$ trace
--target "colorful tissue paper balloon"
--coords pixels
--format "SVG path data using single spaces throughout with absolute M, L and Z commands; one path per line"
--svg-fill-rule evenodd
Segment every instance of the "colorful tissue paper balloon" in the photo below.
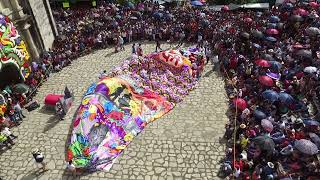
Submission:
M 7 16 L 0 15 L 0 49 L 1 47 L 0 56 L 0 68 L 2 67 L 3 68 L 5 64 L 10 65 L 12 65 L 17 68 L 17 69 L 20 74 L 19 74 L 23 80 L 28 77 L 32 69 L 23 67 L 30 63 L 29 62 L 30 57 L 28 52 L 27 51 L 26 46 L 24 42 L 20 37 L 20 36 L 13 23 Z
M 192 77 L 189 72 L 190 66 L 189 57 L 184 56 L 177 50 L 171 50 L 160 56 L 163 52 L 147 55 L 143 58 L 126 61 L 119 67 L 115 67 L 108 76 L 98 82 L 91 85 L 85 93 L 74 120 L 73 125 L 72 135 L 69 143 L 67 156 L 68 160 L 72 160 L 76 168 L 81 168 L 88 171 L 105 170 L 109 170 L 116 159 L 123 151 L 148 124 L 166 114 L 192 90 L 197 83 L 197 79 Z M 176 64 L 158 58 L 164 55 L 169 57 L 174 56 L 179 62 Z M 118 71 L 124 68 L 128 71 Z M 133 68 L 134 63 L 139 65 Z

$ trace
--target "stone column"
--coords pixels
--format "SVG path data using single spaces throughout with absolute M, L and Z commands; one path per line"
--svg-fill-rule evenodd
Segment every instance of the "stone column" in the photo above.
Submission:
M 10 2 L 11 8 L 16 19 L 23 17 L 24 15 L 23 11 L 22 11 L 23 9 L 19 4 L 18 0 L 10 0 Z
M 30 54 L 31 58 L 33 58 L 32 61 L 39 58 L 39 53 L 37 48 L 34 43 L 33 39 L 30 33 L 29 28 L 31 25 L 27 23 L 25 25 L 20 28 L 21 34 L 24 41 L 27 47 L 27 49 Z

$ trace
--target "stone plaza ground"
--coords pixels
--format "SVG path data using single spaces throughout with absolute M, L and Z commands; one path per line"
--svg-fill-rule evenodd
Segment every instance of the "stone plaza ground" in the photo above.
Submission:
M 98 80 L 98 75 L 103 69 L 108 71 L 130 55 L 131 45 L 126 45 L 126 50 L 118 53 L 113 53 L 114 48 L 101 50 L 73 61 L 71 65 L 65 68 L 60 72 L 52 74 L 48 80 L 40 87 L 35 99 L 41 103 L 41 107 L 31 112 L 25 112 L 26 118 L 20 126 L 12 129 L 13 133 L 18 136 L 12 149 L 0 151 L 0 177 L 4 180 L 22 180 L 41 179 L 45 180 L 76 179 L 119 179 L 124 180 L 128 179 L 155 180 L 210 179 L 218 179 L 217 174 L 220 166 L 219 160 L 224 157 L 225 145 L 218 142 L 225 132 L 224 126 L 227 121 L 226 113 L 228 108 L 223 79 L 215 72 L 211 71 L 211 64 L 207 65 L 198 85 L 187 97 L 170 112 L 146 127 L 144 131 L 136 137 L 130 145 L 125 149 L 123 154 L 117 159 L 110 172 L 80 173 L 74 178 L 66 169 L 65 155 L 68 136 L 71 122 L 77 108 L 81 101 L 82 95 L 91 83 Z M 54 114 L 43 107 L 44 96 L 50 93 L 62 94 L 66 85 L 75 93 L 75 101 L 65 120 L 59 121 Z M 45 161 L 49 170 L 43 173 L 39 172 L 31 153 L 34 148 L 40 148 L 45 153 Z M 154 52 L 155 44 L 143 44 L 144 53 Z M 169 44 L 163 44 L 161 48 L 168 48 Z

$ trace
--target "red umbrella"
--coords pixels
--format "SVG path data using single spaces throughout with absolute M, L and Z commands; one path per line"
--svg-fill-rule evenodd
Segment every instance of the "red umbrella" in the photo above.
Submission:
M 273 81 L 270 77 L 266 76 L 261 76 L 258 78 L 260 83 L 266 86 L 272 87 L 273 85 L 274 87 L 274 82 Z
M 280 32 L 276 29 L 267 29 L 266 32 L 268 35 L 278 35 L 279 33 Z
M 253 21 L 251 18 L 248 17 L 244 19 L 245 22 L 250 23 Z
M 235 98 L 233 101 L 233 103 L 236 107 L 242 111 L 243 110 L 247 108 L 247 103 L 244 99 L 240 98 Z
M 310 13 L 304 9 L 300 8 L 299 8 L 295 10 L 294 13 L 295 15 L 306 16 Z
M 266 67 L 270 67 L 271 65 L 267 60 L 261 59 L 259 59 L 255 61 L 255 64 L 259 65 L 257 66 Z

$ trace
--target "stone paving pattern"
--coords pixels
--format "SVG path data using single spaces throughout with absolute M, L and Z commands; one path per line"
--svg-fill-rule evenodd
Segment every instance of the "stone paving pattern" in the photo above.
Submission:
M 39 88 L 39 92 L 35 97 L 41 104 L 40 108 L 29 113 L 25 112 L 26 118 L 20 126 L 12 129 L 15 135 L 19 136 L 12 149 L 0 151 L 0 177 L 5 180 L 11 180 L 20 179 L 24 180 L 31 179 L 55 180 L 60 179 L 88 179 L 92 180 L 99 179 L 118 179 L 171 180 L 190 179 L 194 180 L 201 179 L 218 179 L 217 174 L 219 167 L 219 160 L 224 157 L 225 146 L 219 143 L 219 137 L 222 137 L 225 131 L 224 126 L 227 121 L 227 102 L 222 78 L 211 70 L 211 64 L 207 65 L 204 74 L 196 88 L 179 104 L 169 113 L 146 127 L 144 131 L 134 139 L 132 143 L 126 148 L 122 156 L 118 158 L 110 172 L 79 173 L 75 178 L 66 170 L 65 155 L 66 144 L 70 130 L 70 124 L 84 92 L 91 83 L 98 80 L 98 73 L 105 69 L 108 71 L 130 55 L 131 45 L 127 45 L 125 51 L 114 54 L 114 48 L 101 50 L 75 60 L 70 66 L 64 68 L 61 72 L 52 74 L 49 79 Z M 46 110 L 43 106 L 44 97 L 50 93 L 62 94 L 66 84 L 75 94 L 74 104 L 64 120 L 60 121 L 55 117 L 53 112 Z M 40 148 L 45 153 L 45 161 L 49 170 L 43 173 L 39 172 L 31 153 L 34 148 Z M 154 51 L 155 45 L 148 43 L 143 45 L 144 53 Z M 161 48 L 168 48 L 169 44 L 163 44 Z

